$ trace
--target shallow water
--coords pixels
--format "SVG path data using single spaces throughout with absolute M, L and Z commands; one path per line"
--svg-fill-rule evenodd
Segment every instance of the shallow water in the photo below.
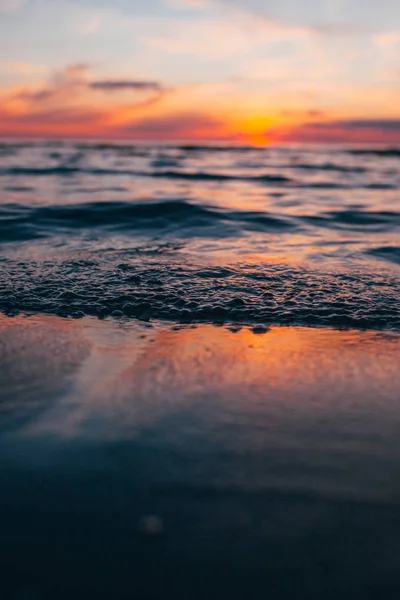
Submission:
M 101 321 L 93 318 L 78 320 L 32 316 L 0 319 L 0 378 L 3 383 L 0 410 L 1 529 L 0 574 L 5 599 L 130 598 L 242 598 L 313 599 L 398 598 L 400 591 L 398 542 L 400 530 L 399 510 L 400 410 L 399 334 L 383 332 L 337 331 L 326 328 L 273 328 L 264 335 L 245 328 L 235 332 L 208 325 L 178 327 L 156 322 L 153 327 L 130 319 Z
M 0 290 L 0 309 L 8 314 L 35 311 L 75 317 L 90 315 L 181 321 L 313 325 L 400 330 L 399 294 L 400 290 L 400 150 L 395 148 L 372 149 L 305 147 L 266 148 L 173 146 L 55 142 L 38 143 L 3 143 L 0 148 Z
M 0 590 L 5 600 L 130 599 L 272 598 L 276 600 L 400 598 L 399 570 L 400 357 L 400 150 L 395 148 L 243 148 L 42 142 L 0 144 L 0 532 Z

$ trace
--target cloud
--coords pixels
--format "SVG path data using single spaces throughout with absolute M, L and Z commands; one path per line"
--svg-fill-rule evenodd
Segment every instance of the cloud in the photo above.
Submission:
M 229 21 L 223 18 L 211 19 L 205 19 L 190 22 L 183 28 L 179 26 L 171 27 L 164 33 L 147 38 L 144 43 L 149 47 L 159 52 L 185 56 L 193 55 L 197 58 L 210 60 L 214 63 L 235 57 L 242 59 L 254 52 L 258 53 L 262 51 L 264 55 L 269 54 L 271 45 L 285 43 L 299 45 L 309 40 L 313 35 L 309 30 L 298 27 L 291 27 L 273 22 L 261 21 L 246 14 L 242 18 Z
M 3 118 L 7 120 L 8 124 L 40 125 L 44 126 L 53 125 L 74 125 L 78 126 L 91 123 L 98 122 L 103 115 L 102 111 L 85 108 L 63 108 L 59 109 L 46 110 L 36 113 L 28 113 L 16 115 L 5 114 L 0 111 L 0 123 Z
M 48 73 L 49 69 L 44 65 L 35 64 L 31 63 L 14 61 L 0 61 L 0 73 L 14 75 L 25 76 L 42 75 Z
M 226 124 L 219 118 L 206 113 L 193 111 L 187 112 L 178 112 L 167 115 L 149 116 L 124 125 L 120 128 L 118 133 L 135 138 L 142 139 L 164 140 L 165 139 L 215 139 L 217 137 L 226 135 Z
M 376 130 L 385 132 L 387 131 L 392 132 L 396 131 L 400 132 L 400 119 L 354 119 L 350 120 L 339 120 L 326 123 L 322 122 L 313 123 L 310 126 L 316 129 L 336 129 L 338 128 L 350 130 L 363 130 L 367 129 L 372 130 Z
M 70 65 L 59 71 L 52 73 L 46 82 L 41 86 L 34 88 L 24 88 L 14 93 L 10 100 L 15 101 L 21 101 L 26 103 L 27 107 L 36 108 L 35 105 L 41 105 L 58 102 L 70 102 L 78 96 L 81 95 L 87 86 L 87 79 L 90 73 L 89 66 L 83 63 Z
M 189 74 L 195 76 L 204 69 L 205 63 L 209 63 L 209 72 L 213 74 L 218 70 L 225 69 L 224 77 L 235 74 L 239 77 L 298 80 L 306 77 L 314 79 L 316 74 L 318 78 L 326 80 L 328 75 L 337 76 L 348 68 L 348 60 L 342 60 L 345 51 L 342 47 L 332 53 L 332 45 L 339 43 L 336 39 L 339 34 L 349 34 L 353 26 L 345 22 L 338 22 L 313 25 L 305 25 L 283 19 L 273 18 L 236 4 L 231 5 L 210 1 L 207 11 L 198 18 L 186 19 L 185 23 L 172 20 L 163 28 L 157 28 L 142 41 L 148 51 L 164 55 L 168 54 L 176 56 L 185 64 Z M 189 62 L 193 56 L 200 68 L 190 70 Z
M 321 110 L 314 109 L 304 110 L 293 110 L 290 109 L 286 110 L 282 110 L 279 115 L 286 117 L 317 118 L 321 118 L 325 116 L 325 112 Z
M 378 50 L 386 60 L 391 62 L 395 61 L 397 65 L 400 58 L 400 29 L 397 30 L 386 31 L 376 35 L 372 38 L 372 43 Z
M 26 0 L 0 0 L 0 13 L 12 13 L 17 12 L 21 9 L 26 5 Z
M 165 90 L 164 86 L 160 83 L 155 81 L 127 80 L 100 80 L 96 81 L 93 81 L 88 84 L 91 89 L 109 92 L 129 90 L 136 91 L 146 91 L 161 92 Z
M 70 65 L 59 71 L 54 72 L 43 86 L 33 88 L 23 88 L 14 93 L 9 100 L 14 101 L 25 102 L 28 108 L 36 109 L 40 106 L 46 106 L 56 103 L 65 103 L 69 104 L 75 100 L 81 99 L 85 101 L 91 92 L 101 92 L 105 93 L 125 91 L 147 96 L 145 103 L 158 101 L 163 95 L 171 90 L 166 88 L 162 83 L 154 81 L 134 80 L 115 80 L 111 79 L 97 80 L 92 78 L 89 65 L 84 62 Z M 142 104 L 143 98 L 137 103 Z
M 362 30 L 360 25 L 350 21 L 333 21 L 331 22 L 323 23 L 314 25 L 312 28 L 315 32 L 315 33 L 328 36 L 343 36 L 354 35 L 359 34 Z
M 67 66 L 61 73 L 70 78 L 84 78 L 88 76 L 90 72 L 90 65 L 87 63 L 75 63 Z
M 395 118 L 391 119 L 349 119 L 326 121 L 308 122 L 292 128 L 288 128 L 271 132 L 279 139 L 283 141 L 310 142 L 311 143 L 330 143 L 334 142 L 343 143 L 391 143 L 396 144 L 400 143 L 400 119 Z
M 173 7 L 179 8 L 186 7 L 187 7 L 195 9 L 204 9 L 207 3 L 207 0 L 169 0 L 169 4 Z
M 294 31 L 301 32 L 305 35 L 340 36 L 359 33 L 360 29 L 360 25 L 352 21 L 334 20 L 330 19 L 315 23 L 306 23 L 306 19 L 302 18 L 284 18 L 277 16 L 282 12 L 276 9 L 272 3 L 243 0 L 174 0 L 172 4 L 185 5 L 192 8 L 221 7 L 229 11 L 232 16 L 236 17 L 241 21 L 245 19 L 262 24 L 268 28 L 273 27 L 282 31 Z M 308 11 L 303 11 L 301 14 L 306 15 Z M 317 2 L 321 5 L 321 0 Z M 292 11 L 294 15 L 297 11 Z
M 86 107 L 66 108 L 42 110 L 39 112 L 11 113 L 0 106 L 0 128 L 3 134 L 8 137 L 22 137 L 26 138 L 31 137 L 51 138 L 70 137 L 75 138 L 96 137 L 97 132 L 107 133 L 106 123 L 107 121 L 107 115 L 103 114 L 100 110 L 93 109 Z
M 55 72 L 40 86 L 25 86 L 3 93 L 0 97 L 0 113 L 1 129 L 4 134 L 16 135 L 18 130 L 27 134 L 46 135 L 55 135 L 88 134 L 92 135 L 94 128 L 108 136 L 114 123 L 130 122 L 135 115 L 160 102 L 164 95 L 172 91 L 160 82 L 137 79 L 94 79 L 87 63 L 75 63 Z
M 166 115 L 158 114 L 138 117 L 127 122 L 123 122 L 117 125 L 113 121 L 114 115 L 110 112 L 84 107 L 44 110 L 37 113 L 28 113 L 16 115 L 11 115 L 0 108 L 0 127 L 5 134 L 11 137 L 15 136 L 32 137 L 66 137 L 81 138 L 90 137 L 119 138 L 155 141 L 170 140 L 200 140 L 231 139 L 235 137 L 234 129 L 218 117 L 199 111 L 177 111 Z
M 86 21 L 81 25 L 79 33 L 82 35 L 92 35 L 98 33 L 105 21 L 104 15 L 100 14 L 93 14 L 88 17 Z
M 132 80 L 94 80 L 87 83 L 87 85 L 89 90 L 105 93 L 118 93 L 120 94 L 124 92 L 140 94 L 141 98 L 136 100 L 134 106 L 137 108 L 144 108 L 158 103 L 167 94 L 171 93 L 173 90 L 165 86 L 160 82 L 154 81 Z
M 400 44 L 400 30 L 395 30 L 397 31 L 392 31 L 380 33 L 373 37 L 373 42 L 376 46 L 384 48 L 391 48 L 395 47 Z

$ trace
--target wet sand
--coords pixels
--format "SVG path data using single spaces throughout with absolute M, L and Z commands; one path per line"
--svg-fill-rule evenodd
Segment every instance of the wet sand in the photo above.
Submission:
M 0 317 L 0 465 L 2 480 L 0 495 L 0 575 L 6 599 L 101 598 L 297 598 L 398 598 L 400 593 L 398 540 L 400 533 L 400 358 L 400 335 L 388 333 L 299 328 L 274 328 L 260 335 L 247 328 L 236 331 L 210 325 L 177 327 L 126 320 L 62 319 L 55 317 Z

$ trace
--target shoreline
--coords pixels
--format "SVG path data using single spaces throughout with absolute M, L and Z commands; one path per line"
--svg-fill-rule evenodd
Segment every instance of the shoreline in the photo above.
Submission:
M 397 332 L 346 330 L 311 327 L 228 327 L 216 325 L 149 323 L 124 319 L 99 319 L 87 317 L 78 320 L 42 315 L 6 317 L 0 315 L 0 380 L 2 384 L 0 435 L 16 444 L 28 440 L 34 445 L 46 438 L 63 445 L 129 442 L 147 433 L 154 435 L 161 429 L 166 437 L 159 444 L 169 443 L 168 428 L 186 436 L 179 443 L 193 443 L 186 428 L 207 443 L 214 443 L 214 433 L 230 445 L 228 422 L 243 433 L 250 453 L 254 450 L 250 438 L 264 435 L 258 427 L 264 422 L 266 439 L 272 448 L 289 446 L 284 450 L 291 453 L 297 444 L 311 453 L 320 449 L 334 452 L 363 452 L 368 446 L 368 435 L 374 436 L 369 443 L 383 442 L 381 430 L 387 430 L 390 439 L 400 418 L 398 407 L 400 336 Z

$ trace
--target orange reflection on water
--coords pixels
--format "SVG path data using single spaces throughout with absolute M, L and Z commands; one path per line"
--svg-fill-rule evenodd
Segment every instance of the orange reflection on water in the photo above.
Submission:
M 293 380 L 303 380 L 309 384 L 321 378 L 321 366 L 326 372 L 326 378 L 330 377 L 328 371 L 359 372 L 373 368 L 374 375 L 386 376 L 385 364 L 389 370 L 393 365 L 386 355 L 400 342 L 396 335 L 388 335 L 375 332 L 344 331 L 321 329 L 275 327 L 263 335 L 255 334 L 250 328 L 244 328 L 235 333 L 226 328 L 205 325 L 194 328 L 184 328 L 178 331 L 163 329 L 155 334 L 154 343 L 146 346 L 129 372 L 133 369 L 140 380 L 152 371 L 154 383 L 158 380 L 164 383 L 166 377 L 177 384 L 187 386 L 199 378 L 204 389 L 210 381 L 236 385 L 248 382 L 270 384 L 278 378 L 282 384 L 286 380 L 289 369 Z
M 389 410 L 400 381 L 397 354 L 400 349 L 400 338 L 395 335 L 386 335 L 373 332 L 342 331 L 301 328 L 274 328 L 263 336 L 246 329 L 234 333 L 224 328 L 201 326 L 195 329 L 187 328 L 177 331 L 163 329 L 155 333 L 154 337 L 138 351 L 132 339 L 132 363 L 114 377 L 106 396 L 112 396 L 125 413 L 125 418 L 139 419 L 142 425 L 161 418 L 165 415 L 199 403 L 209 406 L 211 413 L 218 405 L 225 412 L 265 417 L 265 410 L 289 412 L 293 417 L 307 414 L 308 418 L 332 416 L 337 410 L 348 410 L 349 401 L 366 406 L 373 405 L 379 397 L 381 411 Z
M 368 332 L 301 328 L 275 327 L 263 334 L 256 334 L 247 328 L 234 332 L 226 328 L 207 325 L 175 329 L 159 324 L 152 328 L 130 321 L 84 319 L 79 321 L 45 317 L 7 319 L 3 317 L 1 379 L 7 382 L 7 398 L 17 398 L 19 407 L 29 398 L 39 398 L 41 406 L 55 402 L 61 390 L 65 395 L 57 410 L 53 409 L 35 423 L 35 427 L 55 430 L 67 436 L 84 435 L 116 438 L 131 436 L 133 431 L 149 427 L 183 411 L 189 415 L 201 409 L 207 413 L 207 427 L 244 418 L 254 420 L 254 425 L 268 427 L 274 422 L 295 423 L 337 419 L 338 414 L 377 412 L 378 419 L 392 413 L 400 385 L 398 362 L 400 339 L 399 335 Z
M 172 329 L 171 325 L 159 324 L 151 328 L 133 321 L 83 319 L 76 321 L 37 316 L 31 319 L 2 319 L 0 378 L 2 383 L 1 426 L 17 432 L 16 449 L 22 436 L 26 443 L 32 442 L 32 457 L 41 441 L 51 439 L 74 449 L 76 440 L 101 448 L 101 468 L 120 469 L 122 459 L 125 478 L 137 467 L 157 482 L 168 480 L 191 488 L 262 493 L 270 489 L 301 491 L 379 499 L 391 493 L 400 455 L 398 432 L 400 426 L 398 357 L 400 353 L 400 335 L 371 332 L 299 328 L 273 328 L 262 335 L 245 328 L 235 333 L 225 328 L 208 325 Z M 115 443 L 116 455 L 107 454 L 108 442 Z

